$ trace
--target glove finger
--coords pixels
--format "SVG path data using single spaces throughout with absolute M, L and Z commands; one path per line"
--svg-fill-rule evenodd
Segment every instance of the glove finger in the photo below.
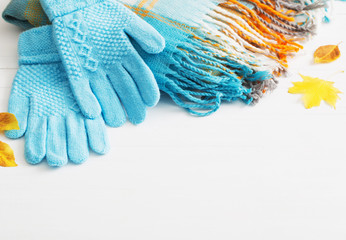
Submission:
M 25 153 L 27 161 L 31 164 L 37 164 L 41 162 L 43 162 L 42 161 L 46 155 L 46 147 L 47 125 L 47 119 L 46 117 L 34 116 L 29 116 L 28 124 L 28 128 L 25 135 Z
M 6 131 L 5 133 L 8 138 L 15 139 L 22 137 L 25 133 L 27 129 L 29 109 L 29 99 L 25 97 L 21 97 L 16 94 L 12 93 L 9 100 L 9 104 L 8 111 L 16 116 L 20 129 L 21 130 L 14 130 Z
M 146 116 L 146 107 L 142 100 L 142 99 L 138 91 L 137 87 L 129 73 L 125 70 L 123 66 L 113 67 L 111 74 L 110 72 L 109 76 L 110 80 L 120 99 L 125 109 L 130 122 L 134 124 L 139 124 L 143 122 Z
M 152 54 L 156 54 L 162 52 L 165 47 L 165 40 L 158 31 L 149 24 L 142 19 L 136 15 L 134 15 L 134 18 L 130 23 L 125 29 L 125 32 L 130 36 L 135 39 L 142 49 L 148 53 Z
M 92 120 L 88 119 L 85 120 L 85 124 L 90 148 L 95 152 L 99 154 L 106 154 L 109 150 L 109 143 L 105 125 L 103 120 L 100 116 L 100 118 Z
M 59 167 L 67 164 L 68 160 L 67 154 L 66 133 L 66 126 L 65 119 L 61 117 L 57 117 L 53 116 L 48 119 L 47 143 L 47 152 L 46 157 L 48 164 L 49 165 L 55 167 Z
M 80 164 L 86 161 L 89 156 L 89 151 L 88 144 L 87 135 L 84 123 L 84 119 L 78 114 L 74 113 L 70 113 L 66 120 L 67 136 L 67 146 L 68 156 L 71 161 L 76 164 Z
M 126 121 L 126 115 L 120 102 L 120 101 L 111 84 L 105 75 L 96 78 L 92 78 L 90 84 L 94 93 L 96 96 L 101 106 L 104 119 L 107 125 L 114 127 L 119 127 L 123 125 Z
M 72 79 L 71 77 L 70 81 L 70 85 L 76 101 L 79 106 L 82 113 L 85 117 L 90 119 L 94 119 L 100 116 L 101 112 L 101 108 L 99 104 L 97 99 L 93 93 L 90 87 L 89 81 L 86 79 L 90 79 L 92 78 L 82 79 Z
M 129 72 L 136 84 L 144 102 L 147 106 L 151 107 L 155 106 L 158 102 L 160 98 L 160 91 L 154 76 L 152 72 L 149 68 L 144 61 L 136 51 L 132 51 L 134 52 L 123 60 L 123 65 L 128 72 Z

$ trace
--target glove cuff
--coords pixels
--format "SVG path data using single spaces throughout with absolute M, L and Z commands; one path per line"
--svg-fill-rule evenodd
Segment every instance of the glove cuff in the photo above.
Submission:
M 106 1 L 107 0 L 41 0 L 41 3 L 44 10 L 51 22 L 52 21 L 57 17 L 60 17 L 70 13 L 84 8 L 92 5 Z
M 26 64 L 44 64 L 56 62 L 61 62 L 53 37 L 52 28 L 51 26 L 45 26 L 43 27 L 36 28 L 23 32 L 20 36 L 18 45 L 19 61 L 19 65 Z

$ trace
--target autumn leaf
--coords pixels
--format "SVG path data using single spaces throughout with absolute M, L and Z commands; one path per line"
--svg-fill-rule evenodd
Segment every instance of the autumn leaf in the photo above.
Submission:
M 10 146 L 5 143 L 4 143 L 0 141 L 0 166 L 3 167 L 16 167 L 17 165 L 15 161 L 15 159 L 13 151 L 10 147 Z
M 15 115 L 14 115 L 10 113 L 0 113 L 0 131 L 9 130 L 18 130 L 20 129 L 18 123 L 17 119 L 16 119 Z
M 317 49 L 314 54 L 314 59 L 315 63 L 329 63 L 334 61 L 339 58 L 341 54 L 339 49 L 338 45 L 324 45 L 326 46 L 322 46 Z
M 311 108 L 315 106 L 320 106 L 321 101 L 323 100 L 335 108 L 336 102 L 339 98 L 338 94 L 342 92 L 333 86 L 334 82 L 327 81 L 317 78 L 307 76 L 299 75 L 303 78 L 303 82 L 293 82 L 294 86 L 289 89 L 289 93 L 294 94 L 304 94 L 303 99 L 305 106 L 307 109 Z
M 5 167 L 15 167 L 18 165 L 15 163 L 15 159 L 13 151 L 10 147 L 9 145 L 0 141 L 0 166 Z M 11 130 L 18 130 L 20 129 L 16 118 L 14 114 L 8 113 L 0 113 L 0 131 Z

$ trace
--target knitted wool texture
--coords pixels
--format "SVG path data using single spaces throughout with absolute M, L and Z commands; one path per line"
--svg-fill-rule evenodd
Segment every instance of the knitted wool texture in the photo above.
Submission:
M 261 60 L 262 64 L 273 71 L 277 72 L 284 71 L 287 66 L 287 56 L 298 51 L 303 47 L 295 42 L 311 35 L 314 31 L 316 20 L 312 16 L 311 10 L 325 6 L 323 1 L 319 0 L 315 2 L 310 0 L 298 1 L 286 1 L 288 4 L 282 4 L 282 1 L 270 0 L 240 0 L 191 0 L 187 1 L 181 0 L 174 1 L 173 6 L 170 0 L 159 0 L 155 1 L 145 0 L 138 1 L 122 0 L 124 3 L 129 2 L 136 2 L 130 5 L 130 6 L 148 11 L 183 22 L 189 26 L 196 27 L 201 31 L 211 34 L 216 41 L 228 48 L 236 48 L 240 55 L 246 55 L 245 52 Z M 197 9 L 194 11 L 190 9 Z
M 9 22 L 18 26 L 24 29 L 29 29 L 33 27 L 37 27 L 45 25 L 50 24 L 49 20 L 42 8 L 39 0 L 12 0 L 9 4 L 4 11 L 2 15 L 5 21 Z
M 319 0 L 315 3 L 305 1 L 298 2 L 289 1 L 291 8 L 300 6 L 299 12 L 293 9 L 289 9 L 272 1 L 249 1 L 223 0 L 219 1 L 207 0 L 191 0 L 187 1 L 179 0 L 172 2 L 168 0 L 148 1 L 144 0 L 138 1 L 123 0 L 135 12 L 155 27 L 166 39 L 167 47 L 163 54 L 155 56 L 142 55 L 155 74 L 159 83 L 160 89 L 168 93 L 178 105 L 182 106 L 190 112 L 199 116 L 204 116 L 215 112 L 219 107 L 222 101 L 229 101 L 242 100 L 246 103 L 253 103 L 258 101 L 264 93 L 275 88 L 277 83 L 273 76 L 286 71 L 288 57 L 303 47 L 295 42 L 311 35 L 314 31 L 316 20 L 309 11 L 324 6 Z M 295 19 L 299 16 L 300 20 Z
M 26 8 L 29 6 L 28 3 L 31 0 L 12 0 L 6 8 L 2 14 L 3 19 L 8 22 L 16 25 L 24 29 L 28 29 L 33 27 L 33 26 L 29 21 L 28 16 L 25 15 Z M 40 13 L 37 12 L 36 16 L 37 15 L 43 16 L 42 12 Z
M 28 2 L 27 6 L 25 10 L 25 18 L 28 19 L 29 23 L 36 27 L 37 27 L 50 24 L 50 22 L 48 18 L 45 14 L 39 0 L 28 0 Z
M 138 124 L 144 121 L 147 107 L 155 106 L 159 99 L 160 93 L 153 74 L 134 48 L 130 41 L 129 36 L 136 40 L 145 51 L 151 54 L 160 53 L 164 48 L 165 42 L 161 35 L 151 26 L 120 3 L 106 0 L 67 0 L 62 2 L 57 0 L 42 0 L 42 5 L 53 25 L 54 38 L 70 82 L 71 88 L 84 116 L 91 118 L 98 117 L 102 109 L 107 125 L 118 127 L 126 121 L 126 115 L 132 124 Z
M 19 63 L 20 67 L 14 80 L 9 102 L 9 112 L 15 114 L 19 122 L 20 130 L 7 131 L 6 135 L 11 138 L 18 138 L 25 135 L 25 153 L 27 161 L 31 164 L 39 164 L 45 157 L 49 165 L 57 167 L 67 164 L 68 159 L 74 163 L 78 164 L 83 162 L 88 158 L 89 152 L 89 147 L 98 154 L 105 154 L 109 148 L 104 121 L 101 117 L 93 120 L 86 119 L 80 114 L 80 110 L 74 98 L 65 72 L 56 48 L 54 46 L 51 26 L 33 29 L 25 32 L 20 36 L 19 45 Z
M 166 50 L 157 56 L 153 56 L 138 49 L 142 56 L 156 76 L 160 89 L 168 93 L 177 104 L 185 108 L 191 113 L 202 116 L 215 112 L 223 101 L 243 100 L 247 103 L 256 103 L 266 92 L 275 88 L 277 83 L 273 76 L 286 71 L 288 57 L 303 47 L 295 42 L 313 34 L 317 19 L 311 10 L 325 6 L 321 1 L 275 1 L 267 0 L 263 1 L 251 0 L 244 1 L 228 0 L 178 0 L 174 1 L 162 0 L 121 0 L 132 10 L 152 25 L 166 38 L 167 46 Z

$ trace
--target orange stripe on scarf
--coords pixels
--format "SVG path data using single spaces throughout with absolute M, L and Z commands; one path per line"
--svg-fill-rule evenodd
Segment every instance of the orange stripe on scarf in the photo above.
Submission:
M 141 8 L 143 8 L 145 4 L 146 4 L 148 0 L 143 0 L 139 3 L 138 7 Z

